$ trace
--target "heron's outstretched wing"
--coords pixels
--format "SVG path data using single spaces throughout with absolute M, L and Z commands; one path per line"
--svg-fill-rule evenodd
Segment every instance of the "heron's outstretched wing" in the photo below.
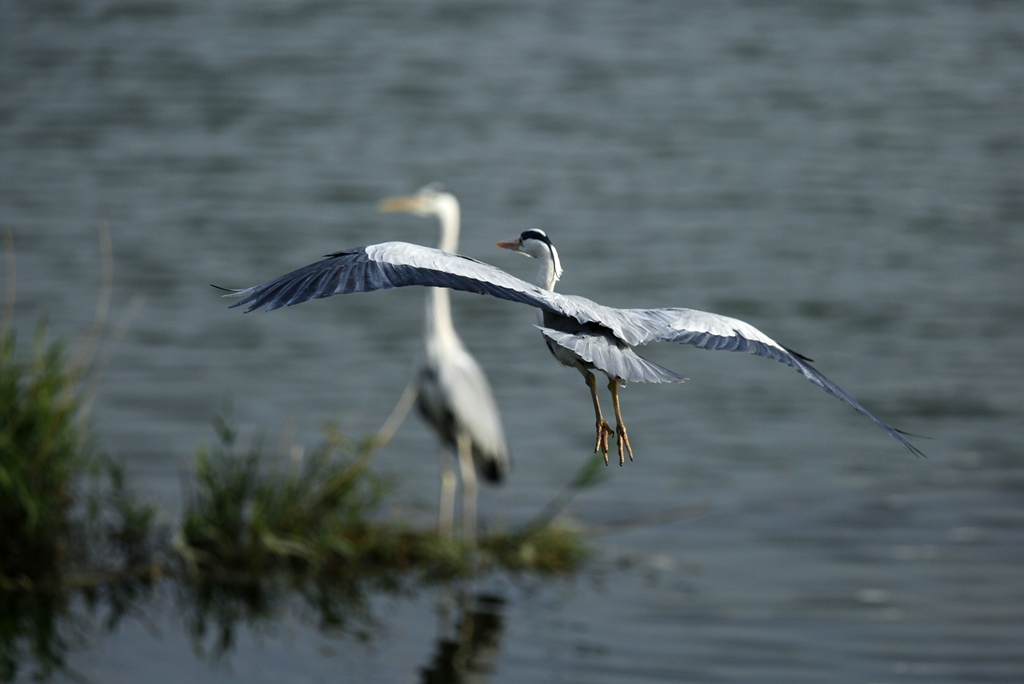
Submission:
M 916 455 L 923 456 L 921 451 L 904 438 L 903 433 L 881 420 L 810 364 L 810 359 L 779 344 L 750 324 L 735 318 L 684 308 L 615 310 L 621 315 L 632 320 L 634 329 L 645 330 L 647 334 L 640 343 L 667 341 L 715 350 L 739 351 L 776 360 L 797 370 L 812 383 L 864 415 L 900 442 Z
M 582 323 L 595 323 L 607 328 L 613 335 L 630 346 L 657 340 L 665 324 L 657 318 L 638 317 L 631 311 L 603 306 L 583 297 L 561 294 L 540 288 L 491 265 L 463 256 L 404 242 L 387 242 L 336 252 L 317 262 L 256 286 L 232 292 L 224 296 L 241 299 L 234 306 L 248 305 L 246 313 L 265 307 L 268 311 L 322 297 L 410 286 L 433 286 L 488 295 L 533 306 L 560 315 L 572 317 Z
M 248 305 L 245 313 L 265 307 L 269 311 L 315 299 L 341 294 L 364 292 L 408 286 L 433 286 L 490 295 L 560 313 L 547 295 L 553 294 L 515 277 L 497 268 L 470 258 L 404 242 L 388 242 L 336 252 L 322 260 L 256 286 L 232 292 L 224 296 L 241 298 L 234 306 Z

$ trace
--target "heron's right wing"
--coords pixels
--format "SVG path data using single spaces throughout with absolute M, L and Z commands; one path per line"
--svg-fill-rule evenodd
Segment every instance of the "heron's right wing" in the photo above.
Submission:
M 233 307 L 247 305 L 246 313 L 265 307 L 267 311 L 329 296 L 410 286 L 432 286 L 477 293 L 526 304 L 553 313 L 573 318 L 582 323 L 594 323 L 608 328 L 615 336 L 631 345 L 650 341 L 651 332 L 645 325 L 637 326 L 637 319 L 623 310 L 603 306 L 583 297 L 561 294 L 535 286 L 491 265 L 463 256 L 404 242 L 388 242 L 336 252 L 319 261 L 256 286 L 231 292 L 224 296 L 241 299 Z
M 432 286 L 489 295 L 557 312 L 550 293 L 490 265 L 463 256 L 404 242 L 388 242 L 336 252 L 321 260 L 256 286 L 231 292 L 225 297 L 241 298 L 233 307 L 247 305 L 245 313 L 265 307 L 267 311 L 333 295 L 373 291 L 408 286 Z

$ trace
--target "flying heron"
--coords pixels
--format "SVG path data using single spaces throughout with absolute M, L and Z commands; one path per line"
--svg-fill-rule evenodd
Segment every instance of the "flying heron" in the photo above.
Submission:
M 810 359 L 781 345 L 748 323 L 722 315 L 683 308 L 623 309 L 604 306 L 582 297 L 556 293 L 553 289 L 562 272 L 556 249 L 542 230 L 530 229 L 514 239 L 497 244 L 537 259 L 541 262 L 536 284 L 531 284 L 490 265 L 464 256 L 402 242 L 388 242 L 335 252 L 324 259 L 267 282 L 224 295 L 241 299 L 233 307 L 248 305 L 245 313 L 265 307 L 267 311 L 337 294 L 372 291 L 413 285 L 439 287 L 485 294 L 539 308 L 539 329 L 559 363 L 580 370 L 590 390 L 596 417 L 596 450 L 608 457 L 608 439 L 613 432 L 601 412 L 593 370 L 606 374 L 617 423 L 615 431 L 620 465 L 624 462 L 624 452 L 633 457 L 619 407 L 618 388 L 627 382 L 681 382 L 685 378 L 635 354 L 633 347 L 659 341 L 669 341 L 714 350 L 743 351 L 788 364 L 821 389 L 863 414 L 917 456 L 924 454 L 905 438 L 906 434 L 882 421 L 810 364 Z
M 439 533 L 446 538 L 451 536 L 454 513 L 456 477 L 452 463 L 452 454 L 456 454 L 462 483 L 463 538 L 473 540 L 476 528 L 477 470 L 490 482 L 500 483 L 510 471 L 510 459 L 499 411 L 486 375 L 456 333 L 451 316 L 450 290 L 431 286 L 426 295 L 425 359 L 412 385 L 420 413 L 436 432 L 440 442 L 439 460 L 441 472 L 439 516 Z M 457 252 L 460 227 L 460 208 L 456 197 L 431 183 L 412 195 L 386 199 L 379 205 L 382 212 L 401 212 L 438 219 L 440 227 L 439 251 Z

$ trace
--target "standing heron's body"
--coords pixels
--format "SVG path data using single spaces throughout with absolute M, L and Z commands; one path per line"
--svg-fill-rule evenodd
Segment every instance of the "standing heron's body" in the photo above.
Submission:
M 395 241 L 337 252 L 320 261 L 267 282 L 226 295 L 242 299 L 233 306 L 248 305 L 246 312 L 265 307 L 268 311 L 322 297 L 415 285 L 441 287 L 488 295 L 533 306 L 541 311 L 540 329 L 550 349 L 562 364 L 577 368 L 588 381 L 597 419 L 597 448 L 607 456 L 608 438 L 612 431 L 600 413 L 593 369 L 607 375 L 616 415 L 620 463 L 625 449 L 632 456 L 618 404 L 618 386 L 627 382 L 680 382 L 684 378 L 635 354 L 633 347 L 663 340 L 714 350 L 740 351 L 773 359 L 793 368 L 824 391 L 863 414 L 917 456 L 923 453 L 906 439 L 902 432 L 882 421 L 810 364 L 810 359 L 785 348 L 753 326 L 735 318 L 685 308 L 621 309 L 604 306 L 582 297 L 555 293 L 553 287 L 561 273 L 557 252 L 543 231 L 527 230 L 517 239 L 498 244 L 541 260 L 541 273 L 535 286 L 490 265 L 455 254 Z
M 511 464 L 499 412 L 487 376 L 456 334 L 451 315 L 450 290 L 433 286 L 427 290 L 424 338 L 425 358 L 415 381 L 417 408 L 439 437 L 441 480 L 439 511 L 439 533 L 443 536 L 451 536 L 454 513 L 456 481 L 451 455 L 456 455 L 462 486 L 463 537 L 472 540 L 476 529 L 477 468 L 487 481 L 498 483 L 506 477 Z M 435 186 L 427 186 L 414 195 L 388 199 L 381 203 L 381 211 L 411 213 L 421 216 L 437 216 L 440 227 L 439 249 L 446 252 L 457 252 L 460 226 L 459 204 L 453 195 L 439 191 Z

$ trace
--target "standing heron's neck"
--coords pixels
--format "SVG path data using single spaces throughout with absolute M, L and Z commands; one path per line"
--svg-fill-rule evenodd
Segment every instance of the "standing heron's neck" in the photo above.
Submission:
M 426 301 L 426 337 L 428 345 L 436 342 L 458 340 L 451 317 L 450 292 L 447 288 L 429 288 Z M 439 250 L 457 254 L 460 228 L 460 209 L 457 200 L 450 196 L 436 205 L 436 212 L 440 225 Z
M 452 196 L 449 201 L 437 202 L 436 211 L 440 224 L 440 237 L 438 249 L 446 252 L 457 253 L 460 229 L 460 211 L 459 204 Z
M 426 338 L 429 353 L 431 344 L 438 344 L 446 347 L 452 344 L 458 344 L 458 338 L 452 321 L 450 301 L 450 291 L 446 288 L 430 287 L 427 292 L 426 303 L 425 340 Z

